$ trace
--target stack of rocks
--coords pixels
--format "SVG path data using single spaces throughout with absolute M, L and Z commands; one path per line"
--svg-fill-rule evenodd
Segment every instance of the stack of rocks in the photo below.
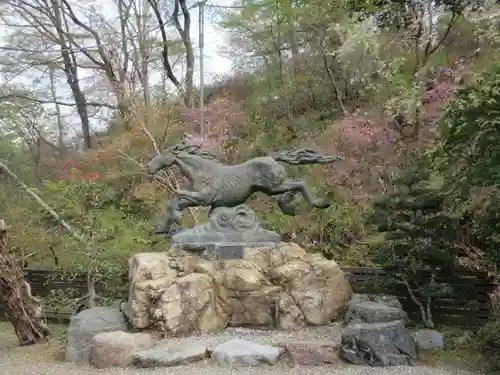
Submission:
M 392 296 L 379 296 L 364 294 L 355 294 L 349 302 L 345 319 L 346 323 L 342 336 L 340 354 L 343 359 L 353 364 L 375 366 L 388 366 L 413 365 L 417 357 L 417 352 L 415 344 L 406 326 L 407 320 L 407 315 L 397 298 Z

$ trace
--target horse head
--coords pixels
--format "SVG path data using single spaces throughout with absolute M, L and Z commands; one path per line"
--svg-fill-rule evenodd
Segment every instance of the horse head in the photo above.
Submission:
M 149 174 L 154 174 L 161 170 L 169 167 L 175 164 L 179 167 L 184 174 L 192 175 L 197 170 L 204 169 L 204 170 L 213 168 L 215 166 L 221 166 L 220 162 L 216 156 L 207 151 L 202 150 L 201 145 L 189 143 L 185 139 L 177 144 L 170 147 L 160 154 L 152 159 L 147 165 L 147 170 Z
M 163 169 L 170 167 L 174 164 L 177 158 L 175 154 L 167 151 L 160 154 L 155 157 L 147 164 L 146 168 L 148 173 L 153 175 Z

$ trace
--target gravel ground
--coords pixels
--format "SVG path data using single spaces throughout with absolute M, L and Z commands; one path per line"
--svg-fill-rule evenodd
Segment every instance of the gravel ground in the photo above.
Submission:
M 240 368 L 234 369 L 219 367 L 208 360 L 182 367 L 151 369 L 115 369 L 99 370 L 85 366 L 78 366 L 62 362 L 60 340 L 55 339 L 46 344 L 27 347 L 17 347 L 17 340 L 10 325 L 6 323 L 0 323 L 0 375 L 87 375 L 94 374 L 111 375 L 115 374 L 134 375 L 177 375 L 182 371 L 191 375 L 228 375 L 232 374 L 243 375 L 323 375 L 334 371 L 334 375 L 399 375 L 403 374 L 408 375 L 482 375 L 475 372 L 451 368 L 431 367 L 420 365 L 412 367 L 374 368 L 348 365 L 341 363 L 325 366 L 292 367 L 284 360 L 274 366 L 262 366 L 251 368 Z M 185 339 L 169 339 L 168 344 L 203 342 L 213 345 L 236 337 L 262 343 L 279 344 L 293 338 L 308 339 L 317 338 L 338 340 L 340 333 L 339 327 L 331 326 L 288 333 L 272 331 L 263 331 L 244 329 L 229 329 L 219 334 L 198 336 Z M 54 333 L 62 332 L 61 327 L 56 327 Z

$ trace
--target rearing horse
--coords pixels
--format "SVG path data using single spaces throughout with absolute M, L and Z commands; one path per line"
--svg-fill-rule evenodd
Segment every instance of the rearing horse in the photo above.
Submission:
M 254 193 L 261 192 L 269 196 L 277 196 L 280 209 L 283 213 L 294 216 L 295 212 L 291 204 L 296 194 L 300 193 L 311 206 L 321 209 L 326 209 L 330 205 L 326 200 L 313 197 L 304 182 L 287 179 L 286 171 L 279 161 L 291 164 L 329 164 L 343 159 L 339 157 L 324 156 L 310 149 L 305 149 L 294 151 L 283 151 L 271 156 L 257 157 L 236 165 L 224 165 L 212 154 L 202 150 L 199 146 L 187 144 L 183 141 L 153 158 L 147 165 L 147 172 L 153 175 L 163 169 L 176 165 L 188 180 L 190 184 L 190 190 L 178 190 L 167 204 L 166 214 L 157 226 L 154 234 L 170 233 L 172 224 L 181 225 L 182 211 L 187 208 L 201 206 L 210 206 L 212 210 L 218 207 L 233 207 L 244 203 Z

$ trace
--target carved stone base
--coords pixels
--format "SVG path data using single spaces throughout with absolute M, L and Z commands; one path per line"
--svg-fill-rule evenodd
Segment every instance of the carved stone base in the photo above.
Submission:
M 230 208 L 222 207 L 214 209 L 207 223 L 195 225 L 193 228 L 181 230 L 181 231 L 172 236 L 172 245 L 177 249 L 208 254 L 212 254 L 211 258 L 219 256 L 222 258 L 231 259 L 240 258 L 244 255 L 236 255 L 241 252 L 243 248 L 268 247 L 276 247 L 281 241 L 281 237 L 278 233 L 266 230 L 261 227 L 253 211 L 246 204 Z M 227 253 L 227 256 L 222 255 Z
M 129 261 L 129 287 L 128 300 L 123 309 L 133 329 L 158 328 L 167 336 L 181 336 L 220 331 L 229 326 L 240 326 L 293 330 L 309 325 L 317 326 L 329 324 L 343 315 L 352 294 L 351 287 L 339 265 L 334 260 L 326 260 L 319 254 L 310 254 L 294 243 L 281 243 L 272 248 L 244 248 L 244 259 L 226 261 L 221 264 L 193 255 L 187 254 L 177 257 L 165 252 L 141 253 L 135 254 Z

